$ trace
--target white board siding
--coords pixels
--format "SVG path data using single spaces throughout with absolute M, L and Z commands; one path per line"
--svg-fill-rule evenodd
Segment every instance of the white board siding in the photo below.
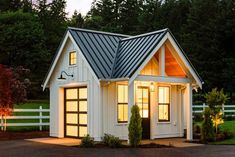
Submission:
M 127 124 L 118 123 L 117 120 L 117 96 L 116 83 L 111 83 L 109 84 L 104 84 L 102 87 L 103 99 L 102 97 L 103 103 L 103 133 L 111 134 L 116 136 L 120 138 L 120 139 L 127 140 L 128 138 L 128 129 Z
M 87 66 L 86 63 L 81 56 L 81 52 L 76 48 L 69 39 L 66 43 L 62 53 L 53 72 L 52 76 L 50 80 L 50 108 L 51 112 L 50 117 L 50 136 L 59 137 L 64 137 L 64 87 L 77 87 L 86 85 L 88 89 L 88 133 L 97 140 L 100 140 L 101 136 L 101 128 L 99 124 L 100 122 L 100 111 L 99 113 L 100 107 L 100 91 L 99 85 L 95 79 L 94 76 Z M 73 51 L 74 49 L 77 53 L 77 64 L 69 67 L 69 52 Z M 63 75 L 67 80 L 60 80 L 56 79 L 61 75 L 59 74 L 64 70 L 69 74 L 73 74 L 74 78 Z
M 153 117 L 157 117 L 157 121 L 155 124 L 154 133 L 153 138 L 157 138 L 174 137 L 178 137 L 182 136 L 182 132 L 180 126 L 181 116 L 180 114 L 181 106 L 179 102 L 178 104 L 179 100 L 179 96 L 178 92 L 177 87 L 176 85 L 171 85 L 171 90 L 170 111 L 170 122 L 158 122 L 158 112 L 155 112 L 156 116 Z M 157 109 L 156 111 L 158 111 Z

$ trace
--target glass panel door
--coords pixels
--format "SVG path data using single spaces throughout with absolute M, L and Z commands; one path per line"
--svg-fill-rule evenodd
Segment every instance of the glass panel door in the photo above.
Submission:
M 83 136 L 87 135 L 87 87 L 79 87 L 77 88 L 71 88 L 65 89 L 65 136 L 76 137 L 85 137 Z
M 140 114 L 142 118 L 149 118 L 149 89 L 146 87 L 139 87 L 136 91 L 136 95 L 137 99 L 136 102 L 140 110 Z

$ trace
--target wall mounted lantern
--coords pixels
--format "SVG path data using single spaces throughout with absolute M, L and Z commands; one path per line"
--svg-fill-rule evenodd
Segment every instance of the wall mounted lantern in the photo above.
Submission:
M 150 91 L 153 92 L 155 91 L 154 83 L 152 82 L 151 81 L 150 87 Z
M 57 79 L 64 80 L 67 78 L 63 77 L 63 73 L 64 74 L 69 77 L 73 77 L 73 74 L 69 74 L 64 71 L 61 71 L 60 77 Z

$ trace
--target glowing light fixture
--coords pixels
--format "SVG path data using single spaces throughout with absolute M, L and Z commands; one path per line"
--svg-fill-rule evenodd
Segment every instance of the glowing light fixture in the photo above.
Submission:
M 151 81 L 150 87 L 150 91 L 153 92 L 155 91 L 154 83 L 152 82 Z

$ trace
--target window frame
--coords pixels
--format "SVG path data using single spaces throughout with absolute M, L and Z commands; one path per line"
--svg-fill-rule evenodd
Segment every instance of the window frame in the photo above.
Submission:
M 117 95 L 116 93 L 117 97 L 117 102 L 116 100 L 117 104 L 116 102 L 117 106 L 116 110 L 117 109 L 116 113 L 117 115 L 116 114 L 117 119 L 117 123 L 120 124 L 124 124 L 128 123 L 128 119 L 125 121 L 120 121 L 119 118 L 119 105 L 127 106 L 127 111 L 128 109 L 128 85 L 126 84 L 118 84 L 116 85 L 117 89 L 116 87 Z M 118 99 L 118 90 L 119 86 L 127 86 L 127 102 L 119 102 Z M 124 113 L 123 115 L 123 120 L 124 118 Z M 127 113 L 128 115 L 128 110 Z
M 170 122 L 171 120 L 171 86 L 163 85 L 159 85 L 158 88 L 158 102 L 157 100 L 158 106 L 158 122 Z M 169 88 L 169 103 L 159 103 L 159 88 L 161 87 L 165 87 Z M 159 112 L 159 107 L 160 105 L 164 105 L 162 106 L 167 105 L 168 107 L 168 120 L 164 119 L 160 119 L 159 116 L 160 115 Z
M 69 52 L 69 65 L 72 66 L 76 65 L 77 63 L 77 52 L 74 50 L 73 50 Z M 76 59 L 76 63 L 74 64 L 71 63 L 72 59 L 71 58 L 71 54 L 74 53 L 75 53 Z M 73 57 L 73 59 L 74 59 L 74 58 Z

